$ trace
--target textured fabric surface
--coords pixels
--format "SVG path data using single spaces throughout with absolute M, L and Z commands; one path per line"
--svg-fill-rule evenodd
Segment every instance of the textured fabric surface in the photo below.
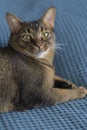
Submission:
M 58 105 L 50 107 L 46 107 L 46 108 L 39 109 L 23 112 L 10 113 L 2 114 L 0 116 L 0 130 L 87 130 L 87 103 L 86 99 L 82 99 L 81 101 L 75 101 Z M 84 102 L 84 106 L 83 104 Z
M 63 48 L 58 50 L 55 56 L 55 61 L 56 73 L 62 77 L 69 80 L 74 82 L 78 85 L 83 85 L 87 88 L 87 0 L 43 0 L 45 1 L 37 0 L 14 0 L 16 1 L 11 0 L 5 1 L 7 0 L 3 0 L 1 1 L 0 2 L 0 46 L 6 46 L 10 34 L 9 30 L 5 17 L 6 12 L 10 12 L 21 18 L 21 19 L 25 21 L 34 20 L 40 17 L 47 8 L 51 6 L 55 6 L 57 9 L 57 15 L 55 24 L 56 42 Z M 86 98 L 57 105 L 40 109 L 32 110 L 24 112 L 16 112 L 1 114 L 0 117 L 0 130 L 43 130 L 49 130 L 47 129 L 54 130 L 63 130 L 67 129 L 72 130 L 86 130 L 87 128 L 87 96 Z

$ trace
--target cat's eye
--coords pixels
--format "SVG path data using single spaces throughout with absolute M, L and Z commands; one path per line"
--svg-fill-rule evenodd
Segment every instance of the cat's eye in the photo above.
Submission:
M 30 36 L 28 35 L 24 35 L 23 38 L 23 40 L 27 41 L 30 40 Z
M 41 36 L 42 40 L 46 40 L 49 36 L 49 32 L 44 32 L 40 34 L 42 35 Z

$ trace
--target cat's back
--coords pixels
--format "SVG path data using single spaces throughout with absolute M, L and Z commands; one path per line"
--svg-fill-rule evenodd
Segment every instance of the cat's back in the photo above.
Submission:
M 3 60 L 5 59 L 3 58 L 9 59 L 12 54 L 14 54 L 14 52 L 12 48 L 8 46 L 7 47 L 1 48 L 0 49 L 0 60 L 4 59 Z
M 0 48 L 0 79 L 5 79 L 5 77 L 9 77 L 7 76 L 11 74 L 11 67 L 10 60 L 12 56 L 13 58 L 14 52 L 11 48 L 7 47 L 4 48 Z
M 5 69 L 7 65 L 8 67 L 10 59 L 14 54 L 14 52 L 10 47 L 6 47 L 4 48 L 0 48 L 0 71 L 2 66 L 4 69 Z

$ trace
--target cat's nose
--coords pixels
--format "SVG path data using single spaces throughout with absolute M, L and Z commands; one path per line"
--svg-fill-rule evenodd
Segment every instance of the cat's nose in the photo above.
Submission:
M 41 43 L 37 43 L 36 45 L 39 49 L 40 51 L 41 48 L 42 43 L 41 45 Z

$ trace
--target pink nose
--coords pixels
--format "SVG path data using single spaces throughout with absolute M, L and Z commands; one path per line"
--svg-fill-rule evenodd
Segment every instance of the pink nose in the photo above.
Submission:
M 40 48 L 41 44 L 42 43 L 37 43 L 36 46 Z

